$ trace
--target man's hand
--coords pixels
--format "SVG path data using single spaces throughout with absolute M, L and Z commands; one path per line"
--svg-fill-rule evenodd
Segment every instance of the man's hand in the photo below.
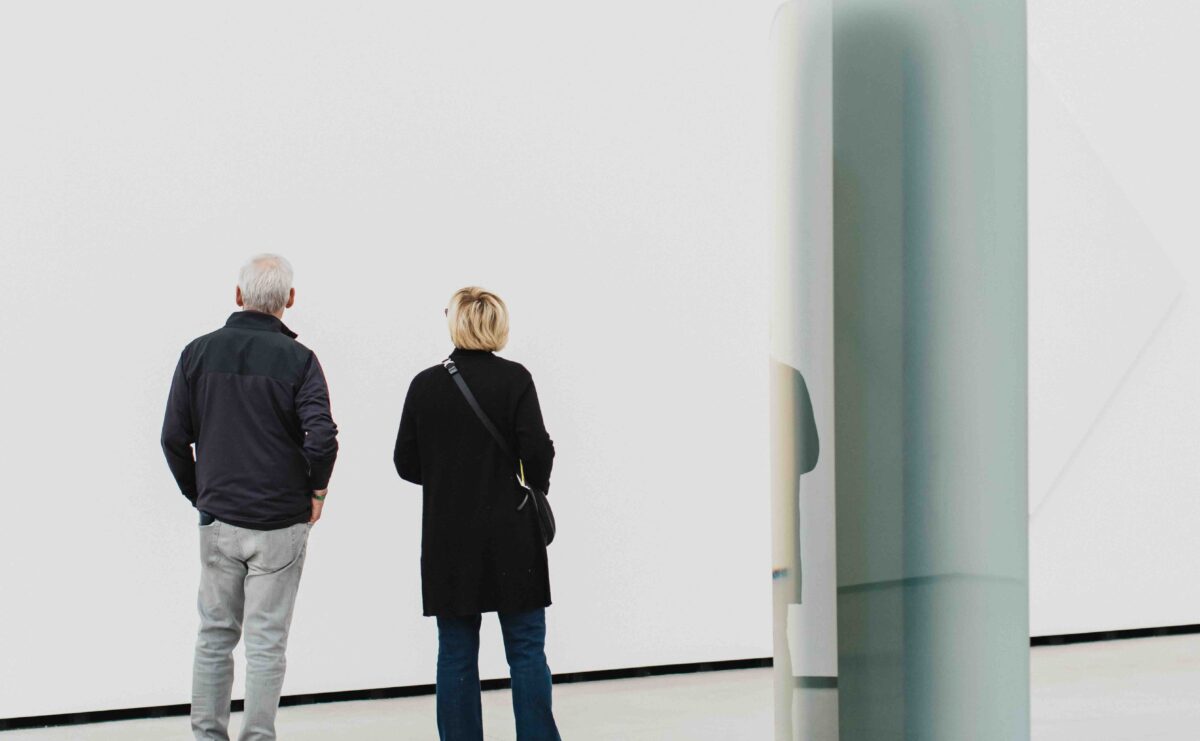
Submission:
M 313 492 L 313 497 L 311 501 L 312 509 L 311 516 L 309 522 L 310 525 L 314 524 L 320 519 L 324 503 L 323 499 L 327 495 L 328 489 L 318 490 Z

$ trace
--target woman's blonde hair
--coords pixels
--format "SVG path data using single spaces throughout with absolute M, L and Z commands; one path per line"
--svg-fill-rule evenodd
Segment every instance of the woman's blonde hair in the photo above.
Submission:
M 504 348 L 508 341 L 509 321 L 507 307 L 498 295 L 477 287 L 466 287 L 454 292 L 447 309 L 448 324 L 452 342 L 457 349 L 497 351 Z

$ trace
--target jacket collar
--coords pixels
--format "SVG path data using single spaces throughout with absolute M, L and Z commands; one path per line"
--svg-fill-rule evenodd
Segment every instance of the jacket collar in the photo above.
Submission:
M 272 315 L 252 310 L 244 310 L 233 313 L 226 322 L 226 327 L 263 331 L 272 331 L 279 332 L 291 338 L 295 339 L 298 335 L 292 331 L 278 318 Z

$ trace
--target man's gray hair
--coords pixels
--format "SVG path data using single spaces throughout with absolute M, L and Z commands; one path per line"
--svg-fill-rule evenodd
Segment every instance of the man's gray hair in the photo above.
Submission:
M 293 285 L 293 271 L 289 262 L 281 256 L 273 254 L 261 254 L 254 257 L 242 267 L 239 276 L 238 285 L 241 291 L 244 308 L 271 314 L 276 314 L 285 308 Z

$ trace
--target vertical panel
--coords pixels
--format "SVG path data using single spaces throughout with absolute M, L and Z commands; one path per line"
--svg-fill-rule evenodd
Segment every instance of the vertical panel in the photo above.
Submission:
M 774 254 L 771 347 L 773 569 L 776 693 L 776 739 L 837 739 L 837 594 L 836 587 L 833 324 L 832 79 L 830 0 L 786 3 L 777 13 L 772 33 L 776 89 L 776 238 Z
M 1013 0 L 844 0 L 836 4 L 833 25 L 835 307 L 840 674 L 840 716 L 843 739 L 1019 739 L 1028 737 L 1026 506 L 1026 162 L 1024 3 Z
M 1013 741 L 1028 737 L 1028 666 L 1026 474 L 1026 198 L 1025 9 L 1015 0 L 818 0 L 784 4 L 775 23 L 779 193 L 772 323 L 772 403 L 776 693 L 778 739 L 924 739 Z M 837 574 L 836 602 L 824 603 L 822 573 Z M 836 666 L 818 676 L 825 650 L 836 641 Z

